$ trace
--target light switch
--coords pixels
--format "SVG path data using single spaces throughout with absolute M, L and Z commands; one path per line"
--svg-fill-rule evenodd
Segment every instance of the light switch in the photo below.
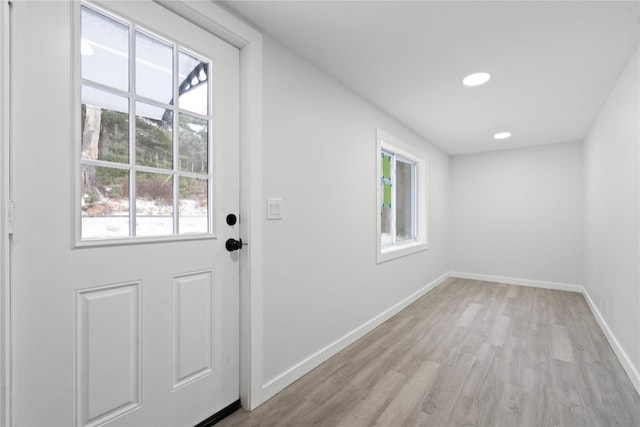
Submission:
M 278 198 L 267 198 L 267 220 L 282 220 L 282 199 Z

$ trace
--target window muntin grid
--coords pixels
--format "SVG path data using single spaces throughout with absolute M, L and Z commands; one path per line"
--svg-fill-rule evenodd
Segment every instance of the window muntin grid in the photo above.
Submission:
M 212 62 L 176 43 L 167 40 L 136 25 L 84 4 L 81 9 L 80 67 L 81 71 L 81 126 L 80 181 L 81 237 L 82 241 L 144 237 L 212 234 L 212 126 L 210 73 Z

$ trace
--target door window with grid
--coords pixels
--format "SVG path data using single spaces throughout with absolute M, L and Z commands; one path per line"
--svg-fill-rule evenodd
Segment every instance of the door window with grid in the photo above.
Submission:
M 204 234 L 211 234 L 212 169 L 211 165 L 212 123 L 210 78 L 213 61 L 131 23 L 121 20 L 95 8 L 83 5 L 81 11 L 80 63 L 81 70 L 80 151 L 80 180 L 81 240 L 90 240 Z

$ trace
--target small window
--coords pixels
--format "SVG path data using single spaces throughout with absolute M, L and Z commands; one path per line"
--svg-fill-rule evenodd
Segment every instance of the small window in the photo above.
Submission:
M 425 156 L 398 140 L 378 129 L 377 154 L 378 161 L 377 174 L 378 197 L 377 222 L 378 246 L 377 261 L 381 262 L 427 249 L 426 230 L 426 163 Z
M 80 165 L 79 206 L 81 213 L 80 236 L 82 241 L 144 237 L 161 237 L 181 235 L 206 235 L 212 232 L 212 183 L 211 148 L 212 114 L 210 106 L 210 69 L 213 61 L 194 54 L 182 46 L 151 33 L 144 29 L 83 4 L 81 12 L 80 57 L 80 152 L 78 156 Z

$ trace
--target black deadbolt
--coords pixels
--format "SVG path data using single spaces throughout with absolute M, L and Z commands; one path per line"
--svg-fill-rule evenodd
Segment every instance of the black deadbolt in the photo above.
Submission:
M 236 240 L 232 238 L 231 238 L 226 241 L 225 246 L 228 251 L 231 252 L 241 249 L 243 245 L 242 239 Z
M 226 218 L 226 221 L 229 226 L 232 226 L 236 224 L 237 222 L 237 216 L 234 214 L 228 214 Z

